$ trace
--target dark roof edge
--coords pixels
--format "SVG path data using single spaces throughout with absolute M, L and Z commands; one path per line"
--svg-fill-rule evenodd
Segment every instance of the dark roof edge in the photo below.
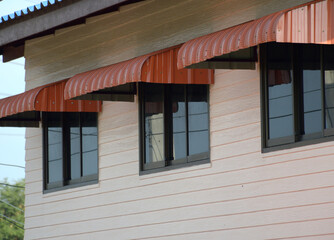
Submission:
M 59 8 L 58 4 L 70 4 L 75 0 L 47 0 L 38 4 L 30 6 L 21 10 L 17 11 L 14 12 L 0 17 L 0 29 L 6 27 L 4 26 L 12 24 L 28 19 L 26 18 L 31 18 L 31 16 L 36 16 L 39 14 L 44 14 L 47 12 L 51 11 L 56 8 Z
M 65 27 L 72 26 L 77 24 L 84 23 L 87 17 L 94 16 L 108 12 L 117 11 L 120 6 L 142 1 L 143 0 L 100 0 L 96 1 L 88 0 L 63 0 L 58 4 L 54 4 L 36 11 L 30 13 L 18 18 L 17 20 L 13 19 L 0 25 L 0 55 L 5 54 L 10 49 L 22 46 L 26 40 L 54 33 L 55 30 Z M 23 52 L 19 54 L 23 56 Z M 12 60 L 10 59 L 6 61 Z

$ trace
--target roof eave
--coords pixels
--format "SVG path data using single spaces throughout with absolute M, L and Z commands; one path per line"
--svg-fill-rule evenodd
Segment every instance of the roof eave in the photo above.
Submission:
M 3 61 L 5 62 L 23 56 L 23 45 L 26 40 L 54 33 L 54 31 L 61 28 L 83 23 L 87 17 L 93 16 L 104 13 L 113 11 L 117 11 L 120 6 L 137 2 L 143 0 L 101 0 L 97 1 L 85 0 L 74 1 L 72 0 L 70 4 L 60 4 L 50 12 L 45 7 L 45 12 L 42 10 L 28 14 L 25 19 L 12 20 L 6 23 L 2 29 L 0 23 L 0 55 L 3 55 Z

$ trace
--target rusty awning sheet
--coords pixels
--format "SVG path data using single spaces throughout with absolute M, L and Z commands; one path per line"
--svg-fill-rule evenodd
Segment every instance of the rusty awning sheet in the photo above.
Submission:
M 65 90 L 65 99 L 73 99 L 105 89 L 109 88 L 113 88 L 130 83 L 144 82 L 151 83 L 182 84 L 213 84 L 214 81 L 213 70 L 201 69 L 185 69 L 179 70 L 177 67 L 177 57 L 180 46 L 176 46 L 129 60 L 94 70 L 78 74 L 73 77 L 66 83 Z
M 324 1 L 314 1 L 293 9 L 288 9 L 236 26 L 217 32 L 191 40 L 182 45 L 178 55 L 178 60 L 177 64 L 179 69 L 187 67 L 193 64 L 199 63 L 215 57 L 230 53 L 239 50 L 255 46 L 259 44 L 268 42 L 301 43 L 334 44 L 334 24 L 333 20 L 334 8 L 334 0 L 326 0 Z
M 40 119 L 40 112 L 100 112 L 103 104 L 99 101 L 88 101 L 64 100 L 64 90 L 67 80 L 58 82 L 38 87 L 20 94 L 2 99 L 0 99 L 0 126 L 8 126 L 31 127 L 38 127 Z

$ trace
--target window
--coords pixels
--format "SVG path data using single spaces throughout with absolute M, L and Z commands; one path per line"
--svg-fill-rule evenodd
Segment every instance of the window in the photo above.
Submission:
M 263 123 L 263 144 L 265 148 L 277 146 L 294 146 L 314 142 L 315 139 L 323 141 L 329 138 L 325 138 L 334 135 L 333 123 L 334 117 L 334 47 L 329 45 L 268 43 L 261 46 L 262 91 L 263 95 L 263 114 L 262 119 Z
M 46 113 L 43 113 L 43 126 L 44 140 L 43 144 L 44 150 L 44 188 L 49 189 L 60 188 L 69 185 L 77 184 L 85 182 L 96 182 L 97 178 L 98 168 L 97 117 L 97 113 L 69 113 L 50 112 Z
M 142 170 L 146 170 L 187 163 L 198 161 L 209 160 L 209 138 L 208 85 L 157 84 L 144 83 L 140 85 L 140 115 L 141 155 L 141 166 Z

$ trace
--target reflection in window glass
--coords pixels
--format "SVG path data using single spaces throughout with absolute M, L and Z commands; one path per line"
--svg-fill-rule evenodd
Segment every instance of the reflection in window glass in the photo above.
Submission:
M 293 108 L 292 85 L 292 76 L 291 59 L 290 55 L 292 50 L 290 45 L 273 43 L 268 43 L 268 53 L 267 57 L 268 61 L 267 81 L 268 91 L 268 116 L 269 134 L 268 132 L 269 139 L 272 139 L 289 136 L 293 135 Z
M 71 179 L 77 179 L 81 177 L 81 167 L 80 158 L 81 158 L 80 153 L 80 128 L 78 127 L 71 127 L 70 130 L 70 137 L 71 139 L 70 146 L 71 154 L 70 152 L 71 166 Z
M 163 102 L 163 85 L 157 84 L 149 84 L 145 91 L 145 104 L 144 108 L 145 128 L 145 163 L 149 163 L 161 161 L 164 161 L 164 128 L 163 109 L 164 111 Z
M 63 180 L 63 175 L 62 168 L 63 170 L 62 141 L 62 128 L 60 127 L 49 127 L 48 130 L 48 167 L 49 165 L 48 172 L 48 183 L 52 183 Z
M 82 114 L 82 146 L 83 176 L 87 176 L 93 174 L 97 174 L 98 170 L 98 138 L 97 133 L 98 135 L 97 122 L 97 117 L 96 115 L 86 114 Z
M 325 73 L 325 110 L 326 128 L 334 128 L 334 70 L 326 70 Z
M 304 116 L 304 133 L 307 134 L 313 133 L 321 131 L 322 127 L 321 120 L 322 122 L 321 109 L 321 74 L 320 70 L 303 70 L 303 82 Z
M 324 105 L 325 111 L 325 128 L 334 128 L 334 53 L 334 46 L 332 45 L 327 45 L 323 47 L 325 48 L 323 52 L 324 54 L 324 74 L 325 80 L 324 78 L 325 99 L 325 107 Z
M 316 133 L 321 131 L 322 127 L 321 121 L 322 121 L 321 111 L 322 107 L 321 106 L 322 102 L 321 95 L 321 82 L 320 59 L 320 45 L 300 45 L 298 56 L 299 57 L 298 62 L 302 71 L 303 83 L 303 94 L 304 130 L 304 134 Z
M 97 178 L 98 168 L 98 162 L 97 113 L 89 113 L 67 112 L 63 113 L 55 112 L 53 113 L 43 113 L 43 126 L 45 130 L 44 132 L 47 142 L 46 155 L 47 153 L 46 165 L 47 169 L 44 171 L 47 173 L 48 179 L 46 179 L 46 189 L 55 188 L 70 184 L 89 181 Z M 84 178 L 87 176 L 91 176 L 88 178 Z
M 293 109 L 292 86 L 292 82 L 289 76 L 289 81 L 282 81 L 278 79 L 277 75 L 273 75 L 270 77 L 269 75 L 269 82 L 273 82 L 274 84 L 268 86 L 268 101 L 269 123 L 269 138 L 272 139 L 276 138 L 289 136 L 293 134 Z M 278 70 L 285 73 L 283 74 L 290 76 L 290 71 L 288 70 Z
M 164 84 L 142 84 L 141 99 L 142 103 L 141 116 L 143 119 L 142 125 L 143 131 L 141 131 L 142 146 L 144 151 L 142 161 L 144 170 L 197 161 L 207 160 L 209 153 L 209 124 L 208 85 Z
M 208 103 L 207 88 L 199 85 L 197 86 L 188 86 L 188 122 L 189 128 L 189 155 L 204 153 L 209 151 L 209 134 Z
M 80 153 L 81 149 L 80 144 L 80 138 L 79 113 L 70 113 L 66 114 L 66 119 L 68 122 L 70 129 L 70 163 L 71 175 L 71 179 L 77 179 L 81 177 L 81 157 Z
M 83 176 L 85 176 L 98 173 L 97 172 L 97 160 L 98 156 L 97 147 L 97 128 L 95 127 L 83 127 L 82 130 L 82 137 L 83 137 L 82 141 L 82 145 L 83 165 Z
M 184 158 L 187 156 L 186 135 L 186 114 L 184 88 L 182 87 L 176 86 L 172 86 L 172 91 L 171 95 L 172 105 L 171 107 L 173 119 L 173 158 L 176 159 Z
M 334 120 L 334 45 L 311 44 L 269 43 L 263 46 L 263 66 L 267 79 L 267 88 L 264 94 L 266 98 L 264 103 L 266 116 L 265 123 L 266 147 L 278 146 L 306 140 L 315 139 L 320 137 L 333 136 Z M 275 138 L 275 142 L 270 140 Z M 281 137 L 292 136 L 288 138 Z

